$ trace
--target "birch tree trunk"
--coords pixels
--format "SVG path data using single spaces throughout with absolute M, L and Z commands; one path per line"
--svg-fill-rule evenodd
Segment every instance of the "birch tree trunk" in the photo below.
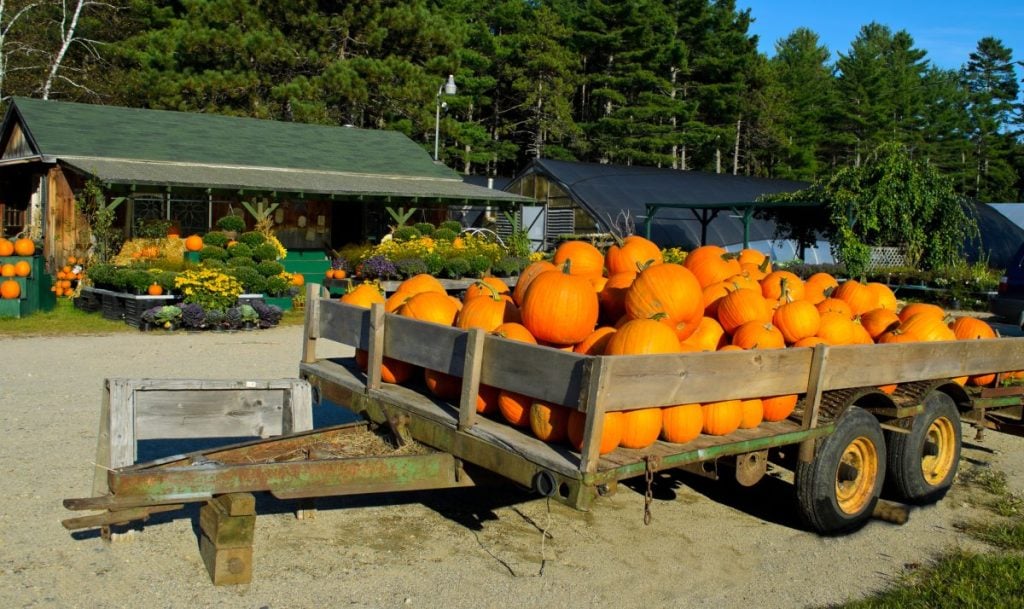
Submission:
M 48 99 L 54 81 L 69 47 L 75 38 L 75 33 L 83 7 L 87 4 L 87 0 L 77 0 L 69 23 L 66 1 L 62 0 L 61 39 L 61 46 L 55 54 L 42 89 L 42 99 Z

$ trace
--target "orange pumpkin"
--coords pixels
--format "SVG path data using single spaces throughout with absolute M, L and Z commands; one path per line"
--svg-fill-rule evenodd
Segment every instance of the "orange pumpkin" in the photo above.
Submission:
M 402 291 L 414 295 L 423 292 L 432 291 L 447 294 L 446 290 L 439 280 L 431 275 L 425 273 L 421 273 L 413 276 L 401 282 L 396 291 Z
M 195 252 L 200 251 L 203 247 L 204 242 L 202 238 L 198 235 L 193 234 L 188 237 L 184 240 L 184 244 L 187 251 Z
M 830 297 L 819 302 L 816 306 L 820 314 L 833 313 L 839 314 L 849 319 L 854 317 L 852 309 L 846 301 L 836 298 Z
M 620 441 L 620 445 L 627 448 L 643 449 L 649 446 L 655 442 L 662 431 L 662 408 L 654 407 L 623 412 L 622 421 L 622 437 Z
M 363 283 L 352 288 L 352 282 L 349 280 L 349 289 L 338 299 L 342 302 L 352 305 L 364 308 L 370 308 L 373 303 L 385 303 L 384 295 L 376 284 Z
M 568 429 L 569 417 L 572 410 L 560 405 L 547 404 L 539 401 L 535 401 L 530 405 L 529 423 L 535 437 L 549 443 L 558 442 L 564 440 L 568 437 Z
M 795 300 L 779 306 L 773 317 L 773 323 L 781 332 L 786 343 L 791 344 L 808 337 L 816 335 L 820 326 L 820 315 L 815 305 L 806 300 Z
M 608 342 L 617 329 L 609 326 L 603 326 L 598 328 L 582 341 L 574 346 L 574 352 L 586 355 L 603 355 L 606 351 Z
M 527 290 L 532 281 L 543 272 L 557 270 L 557 267 L 550 262 L 541 260 L 529 264 L 520 274 L 512 293 L 513 300 L 517 305 L 521 307 Z
M 553 256 L 553 264 L 561 269 L 569 261 L 569 273 L 583 277 L 598 276 L 603 275 L 604 257 L 595 246 L 585 241 L 572 240 L 561 243 L 556 249 Z
M 388 357 L 382 358 L 381 375 L 381 380 L 386 383 L 399 384 L 409 381 L 414 375 L 417 369 L 415 365 Z M 358 349 L 355 352 L 355 360 L 359 368 L 365 373 L 368 369 L 368 352 L 364 350 Z
M 623 412 L 610 412 L 605 414 L 602 427 L 602 432 L 599 442 L 599 454 L 606 454 L 617 448 L 620 444 L 623 432 Z M 576 410 L 571 410 L 568 425 L 568 435 L 570 443 L 577 451 L 582 451 L 585 429 L 586 413 Z
M 499 408 L 498 403 L 500 392 L 498 388 L 491 386 L 482 384 L 479 385 L 476 406 L 477 413 L 487 415 L 492 415 L 499 412 Z
M 760 291 L 747 288 L 741 288 L 728 294 L 718 301 L 717 314 L 718 320 L 725 332 L 730 334 L 743 324 L 750 322 L 769 322 L 772 318 L 772 310 Z
M 704 423 L 702 405 L 694 403 L 666 407 L 662 409 L 662 424 L 661 439 L 675 443 L 685 443 L 694 439 L 700 434 Z
M 499 394 L 498 403 L 499 410 L 505 420 L 514 426 L 526 428 L 530 426 L 530 411 L 533 400 L 529 396 L 505 390 L 501 390 Z
M 397 313 L 401 308 L 414 294 L 406 291 L 398 290 L 390 295 L 384 302 L 384 308 L 386 313 Z
M 881 307 L 864 313 L 860 318 L 861 323 L 872 339 L 876 339 L 881 335 L 890 330 L 898 326 L 900 322 L 898 317 L 894 310 Z
M 28 277 L 31 272 L 31 265 L 26 261 L 22 260 L 14 263 L 14 272 L 15 276 L 22 277 Z
M 706 434 L 718 436 L 728 435 L 738 429 L 743 417 L 743 412 L 740 400 L 727 400 L 723 401 L 711 402 L 703 405 L 704 424 L 702 430 Z
M 598 295 L 600 310 L 600 319 L 607 323 L 611 323 L 620 318 L 626 313 L 625 304 L 626 293 L 635 280 L 637 272 L 620 272 L 610 275 Z
M 701 319 L 695 332 L 680 344 L 685 345 L 690 344 L 698 351 L 715 351 L 728 341 L 724 330 L 718 321 L 711 317 L 706 316 Z
M 676 334 L 667 326 L 657 321 L 650 319 L 634 319 L 623 324 L 618 330 L 611 334 L 605 348 L 605 355 L 650 354 L 679 352 L 680 348 Z
M 635 274 L 650 265 L 663 263 L 663 254 L 658 246 L 646 238 L 637 235 L 633 235 L 626 238 L 621 246 L 615 245 L 610 246 L 605 255 L 605 265 L 610 275 L 621 272 L 630 272 Z
M 0 276 L 5 277 L 15 277 L 15 268 L 14 264 L 9 263 L 5 263 L 0 266 Z
M 18 256 L 32 256 L 35 252 L 35 243 L 31 239 L 25 238 L 19 238 L 14 243 L 14 254 Z
M 154 282 L 147 289 L 148 295 L 154 296 L 158 296 L 163 294 L 163 288 L 158 283 Z
M 0 238 L 0 256 L 5 257 L 14 255 L 14 244 L 6 238 Z
M 741 407 L 742 415 L 739 427 L 741 429 L 749 429 L 756 428 L 763 420 L 763 415 L 764 411 L 762 399 L 758 398 L 741 400 Z
M 822 272 L 811 275 L 805 282 L 805 286 L 804 299 L 816 305 L 829 297 L 839 284 L 835 277 L 828 273 Z
M 958 317 L 949 325 L 958 340 L 977 339 L 985 339 L 996 338 L 996 333 L 988 323 L 981 319 L 967 316 Z
M 463 296 L 463 301 L 467 303 L 470 299 L 481 296 L 507 295 L 511 298 L 511 291 L 508 285 L 500 278 L 488 276 L 474 281 L 466 290 Z
M 472 298 L 466 301 L 456 319 L 455 326 L 462 329 L 479 328 L 489 332 L 506 322 L 518 322 L 521 314 L 513 303 L 496 292 L 491 295 Z
M 879 307 L 879 303 L 874 291 L 857 281 L 851 279 L 843 282 L 832 294 L 832 297 L 846 302 L 850 307 L 852 316 L 857 316 Z
M 912 316 L 918 314 L 924 314 L 939 318 L 940 320 L 945 318 L 946 314 L 945 310 L 941 307 L 937 305 L 929 303 L 911 303 L 904 306 L 899 312 L 899 317 L 902 323 Z
M 873 292 L 877 303 L 877 307 L 889 310 L 895 312 L 897 308 L 897 300 L 893 291 L 885 284 L 877 282 L 869 282 L 863 285 Z
M 803 299 L 805 292 L 804 281 L 792 271 L 777 270 L 768 274 L 761 281 L 762 294 L 768 302 L 779 301 L 786 297 L 792 300 L 798 300 Z
M 902 333 L 909 335 L 920 341 L 935 341 L 956 340 L 954 332 L 944 322 L 944 318 L 936 316 L 933 312 L 924 311 L 919 313 L 912 314 L 901 322 L 899 329 Z
M 537 341 L 526 327 L 519 323 L 513 322 L 509 322 L 499 325 L 490 333 L 510 340 L 515 340 L 532 344 L 537 344 Z
M 5 299 L 16 299 L 20 297 L 21 293 L 21 289 L 20 285 L 16 280 L 8 279 L 0 283 L 0 298 Z
M 735 330 L 732 336 L 732 343 L 744 349 L 773 349 L 785 347 L 785 340 L 781 331 L 772 324 L 756 321 L 752 321 L 744 324 Z
M 650 319 L 659 314 L 664 314 L 662 322 L 674 330 L 679 340 L 684 340 L 694 332 L 704 312 L 704 305 L 702 289 L 694 274 L 682 265 L 666 263 L 649 267 L 637 275 L 636 279 L 627 291 L 625 301 L 627 315 L 634 319 Z
M 534 278 L 523 298 L 520 312 L 522 323 L 539 342 L 546 342 L 558 345 L 572 345 L 584 340 L 594 329 L 598 319 L 599 310 L 598 297 L 591 284 L 585 277 L 571 274 L 571 263 L 567 261 L 562 270 L 546 271 Z
M 431 291 L 426 291 L 415 294 L 408 298 L 398 311 L 399 315 L 416 319 L 448 326 L 452 325 L 458 312 L 458 303 L 450 298 L 446 293 Z
M 781 421 L 787 418 L 795 409 L 798 399 L 798 395 L 794 394 L 786 395 L 766 397 L 762 398 L 763 415 L 764 421 L 773 422 Z
M 458 400 L 461 394 L 462 385 L 461 378 L 431 369 L 424 369 L 424 379 L 427 389 L 434 395 L 444 400 Z
M 305 280 L 304 276 L 300 273 L 293 273 L 291 276 L 291 282 L 293 286 L 297 286 L 301 287 L 305 284 Z

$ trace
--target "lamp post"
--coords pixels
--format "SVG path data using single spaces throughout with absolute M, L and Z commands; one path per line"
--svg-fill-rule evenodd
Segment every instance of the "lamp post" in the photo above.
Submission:
M 436 97 L 435 135 L 434 159 L 436 163 L 439 159 L 439 135 L 440 113 L 442 106 L 447 104 L 442 103 L 442 95 L 456 95 L 457 89 L 453 75 L 450 74 L 446 82 L 439 87 Z

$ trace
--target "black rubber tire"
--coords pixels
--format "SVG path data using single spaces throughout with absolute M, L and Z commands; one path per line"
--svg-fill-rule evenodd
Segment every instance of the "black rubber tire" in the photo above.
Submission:
M 811 463 L 797 462 L 795 481 L 800 517 L 812 530 L 824 535 L 831 535 L 852 531 L 864 525 L 871 516 L 882 490 L 885 477 L 886 448 L 882 431 L 874 416 L 861 408 L 855 406 L 848 409 L 837 421 L 835 431 L 820 441 L 815 457 Z M 847 465 L 860 463 L 855 460 L 851 461 L 851 454 L 865 456 L 863 467 L 855 468 L 856 478 L 853 482 L 846 480 L 850 475 L 848 467 L 843 473 L 844 490 L 840 490 L 840 465 L 846 460 Z M 852 484 L 858 489 L 853 500 L 838 496 Z M 841 501 L 855 504 L 842 507 Z
M 886 436 L 888 452 L 887 465 L 887 491 L 897 500 L 918 505 L 933 503 L 941 499 L 952 485 L 957 471 L 961 451 L 962 433 L 958 410 L 952 398 L 939 391 L 932 391 L 924 399 L 924 412 L 915 418 L 909 434 L 887 431 Z

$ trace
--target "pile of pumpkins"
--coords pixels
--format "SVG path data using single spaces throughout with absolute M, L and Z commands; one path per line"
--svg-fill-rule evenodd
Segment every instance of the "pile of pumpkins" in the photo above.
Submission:
M 21 285 L 13 278 L 18 277 L 28 277 L 31 272 L 31 264 L 26 261 L 18 261 L 14 263 L 5 263 L 0 266 L 0 299 L 18 299 L 21 295 Z M 5 238 L 0 238 L 0 257 L 18 256 L 23 257 L 32 256 L 35 252 L 35 244 L 31 239 L 21 238 L 11 241 Z
M 51 288 L 57 297 L 72 297 L 75 292 L 75 286 L 83 277 L 83 265 L 85 262 L 84 258 L 77 258 L 73 256 L 69 256 L 65 265 L 56 272 L 56 278 Z
M 566 241 L 557 248 L 551 261 L 537 261 L 525 268 L 512 291 L 498 278 L 486 277 L 469 288 L 461 301 L 449 295 L 435 278 L 423 274 L 404 281 L 386 300 L 376 285 L 364 283 L 351 288 L 340 300 L 363 308 L 382 301 L 387 312 L 460 328 L 480 328 L 505 338 L 591 355 L 622 355 L 806 347 L 822 343 L 830 345 L 996 338 L 986 321 L 964 316 L 947 323 L 946 312 L 937 305 L 917 303 L 899 307 L 894 293 L 883 283 L 840 282 L 830 274 L 818 272 L 805 280 L 787 270 L 775 270 L 763 253 L 747 248 L 734 255 L 715 245 L 702 246 L 689 253 L 682 264 L 666 263 L 658 246 L 643 237 L 629 236 L 603 253 L 587 241 Z M 700 434 L 721 435 L 789 417 L 798 402 L 797 394 L 606 413 L 600 443 L 601 455 L 621 446 L 640 450 L 659 440 L 677 443 L 689 442 Z M 476 411 L 497 416 L 547 442 L 567 441 L 580 451 L 585 419 L 584 413 L 493 387 L 481 386 Z M 436 371 L 422 371 L 427 389 L 444 400 L 458 400 L 461 379 Z M 419 372 L 413 365 L 385 357 L 381 379 L 390 383 L 406 383 Z M 995 374 L 956 380 L 979 385 L 993 383 Z M 367 353 L 357 352 L 356 358 L 365 371 Z M 897 387 L 893 385 L 879 388 L 891 394 Z

